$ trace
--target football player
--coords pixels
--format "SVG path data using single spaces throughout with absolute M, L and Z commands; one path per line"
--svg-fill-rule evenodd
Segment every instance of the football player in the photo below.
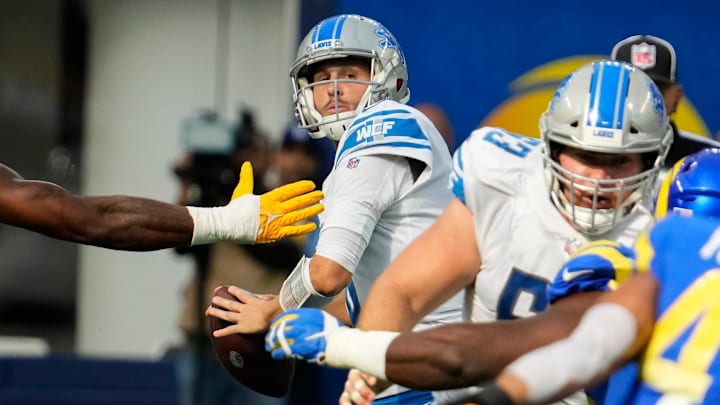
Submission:
M 503 365 L 544 341 L 550 343 L 567 334 L 577 322 L 585 303 L 594 301 L 601 292 L 610 290 L 618 282 L 629 278 L 634 272 L 631 249 L 615 242 L 601 240 L 586 245 L 575 251 L 575 257 L 562 268 L 548 292 L 548 299 L 553 301 L 563 299 L 553 304 L 548 311 L 534 317 L 506 322 L 449 325 L 418 333 L 395 334 L 390 332 L 364 332 L 364 343 L 355 348 L 364 353 L 363 359 L 342 356 L 345 351 L 332 349 L 327 343 L 340 344 L 341 340 L 336 338 L 337 322 L 325 315 L 307 310 L 297 314 L 297 322 L 287 322 L 296 328 L 296 332 L 285 332 L 284 338 L 292 338 L 296 341 L 284 348 L 276 344 L 283 341 L 277 338 L 280 331 L 274 329 L 268 336 L 268 348 L 274 348 L 276 357 L 284 357 L 283 349 L 301 353 L 301 357 L 340 367 L 353 367 L 415 387 L 440 388 L 469 385 L 495 375 Z M 720 218 L 720 178 L 716 174 L 720 168 L 720 150 L 709 149 L 690 156 L 677 164 L 664 181 L 655 206 L 657 217 L 662 218 L 666 213 Z M 636 384 L 634 368 L 631 363 L 618 374 L 613 374 L 607 399 L 603 390 L 593 389 L 595 403 L 624 403 Z M 473 387 L 456 396 L 456 400 L 470 401 L 480 389 Z M 492 389 L 481 397 L 489 403 L 501 403 L 497 396 L 485 397 Z M 356 397 L 370 396 L 369 388 L 363 387 Z M 391 341 L 387 346 L 376 344 L 382 339 Z M 567 305 L 573 302 L 583 305 Z
M 249 244 L 273 242 L 283 237 L 309 233 L 315 229 L 315 224 L 302 222 L 319 214 L 324 208 L 318 203 L 322 198 L 322 192 L 314 191 L 315 185 L 310 181 L 302 181 L 279 187 L 259 196 L 253 194 L 253 176 L 251 163 L 247 162 L 242 165 L 239 183 L 233 193 L 231 202 L 222 207 L 185 207 L 144 198 L 125 196 L 77 196 L 53 183 L 23 179 L 19 174 L 7 166 L 0 164 L 0 222 L 32 230 L 58 239 L 119 250 L 143 251 L 224 241 Z
M 610 239 L 628 247 L 653 218 L 642 202 L 649 196 L 672 137 L 660 92 L 645 73 L 622 62 L 598 61 L 578 69 L 561 84 L 540 121 L 541 141 L 494 128 L 476 129 L 456 153 L 451 181 L 455 199 L 435 224 L 400 255 L 376 283 L 361 314 L 359 327 L 378 330 L 409 330 L 419 317 L 461 289 L 466 289 L 465 312 L 469 321 L 481 323 L 527 317 L 547 309 L 546 288 L 574 248 L 591 240 Z M 295 348 L 311 336 L 297 313 L 277 319 L 267 341 L 275 356 L 299 356 L 348 367 L 358 361 L 375 375 L 431 389 L 463 387 L 493 375 L 504 362 L 538 345 L 557 339 L 568 332 L 568 319 L 577 319 L 584 309 L 593 299 L 584 293 L 582 300 L 572 296 L 542 320 L 558 324 L 556 331 L 538 327 L 539 322 L 513 322 L 499 334 L 464 333 L 461 325 L 449 327 L 442 332 L 430 331 L 425 335 L 438 341 L 472 340 L 474 347 L 436 353 L 437 361 L 420 360 L 418 345 L 394 345 L 394 333 L 376 333 L 372 339 L 360 332 L 342 329 L 343 338 L 327 342 L 327 351 L 303 353 Z M 360 379 L 346 385 L 346 398 L 359 402 L 373 398 Z M 386 366 L 385 348 L 393 341 L 393 361 Z M 380 356 L 368 356 L 365 347 L 381 347 Z M 585 403 L 584 394 L 567 400 Z M 363 359 L 352 358 L 351 350 L 362 354 Z M 495 328 L 490 323 L 477 328 Z M 459 335 L 447 335 L 451 329 Z M 509 339 L 527 335 L 527 339 Z M 343 348 L 332 345 L 341 341 Z
M 325 212 L 320 218 L 320 231 L 314 256 L 302 258 L 285 282 L 276 299 L 269 301 L 258 300 L 236 288 L 230 289 L 241 302 L 215 297 L 206 314 L 234 323 L 227 328 L 214 332 L 215 336 L 268 330 L 272 318 L 286 309 L 329 306 L 349 324 L 354 323 L 374 282 L 395 257 L 437 219 L 453 198 L 446 185 L 452 167 L 451 157 L 444 140 L 428 118 L 414 108 L 405 104 L 409 99 L 407 66 L 403 53 L 395 37 L 379 22 L 359 15 L 337 15 L 321 21 L 302 40 L 290 72 L 298 122 L 314 137 L 327 137 L 338 143 L 334 167 L 323 184 Z M 461 295 L 457 295 L 419 320 L 419 328 L 461 320 Z M 382 393 L 385 399 L 376 403 L 399 401 L 422 404 L 432 401 L 431 393 L 394 386 Z
M 672 214 L 639 237 L 634 253 L 620 250 L 613 253 L 627 259 L 611 261 L 616 270 L 636 273 L 615 291 L 606 293 L 586 314 L 570 337 L 527 354 L 510 364 L 497 380 L 473 399 L 482 404 L 538 403 L 549 401 L 575 389 L 601 381 L 611 372 L 630 359 L 635 359 L 638 365 L 628 388 L 622 391 L 625 396 L 616 396 L 612 403 L 636 404 L 659 403 L 714 404 L 720 402 L 720 359 L 717 355 L 720 348 L 720 335 L 716 332 L 720 319 L 720 300 L 716 297 L 720 287 L 720 181 L 717 172 L 720 168 L 720 149 L 709 149 L 694 154 L 677 163 L 661 188 L 657 206 L 657 215 Z M 584 268 L 593 271 L 599 267 L 597 259 L 608 253 L 588 251 L 570 261 L 585 260 Z M 595 259 L 587 260 L 587 254 L 595 255 Z

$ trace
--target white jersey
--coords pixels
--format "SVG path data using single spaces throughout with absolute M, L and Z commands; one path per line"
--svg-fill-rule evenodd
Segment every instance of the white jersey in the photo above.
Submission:
M 478 248 L 483 262 L 474 283 L 465 290 L 464 320 L 475 322 L 487 322 L 531 316 L 546 309 L 548 305 L 546 290 L 575 247 L 595 239 L 611 239 L 631 247 L 636 237 L 652 220 L 650 212 L 641 203 L 608 233 L 592 238 L 577 231 L 563 217 L 551 201 L 548 187 L 546 186 L 540 140 L 510 133 L 500 128 L 487 127 L 475 130 L 455 153 L 451 184 L 455 195 L 469 208 L 473 215 Z M 578 392 L 560 401 L 567 404 L 587 404 L 585 393 Z M 437 403 L 443 403 L 452 396 L 452 391 L 436 393 Z
M 500 128 L 482 128 L 474 131 L 456 153 L 452 180 L 454 192 L 473 213 L 478 247 L 483 262 L 472 289 L 466 293 L 464 312 L 465 320 L 480 322 L 526 317 L 542 311 L 547 307 L 546 289 L 566 260 L 570 251 L 579 245 L 597 239 L 610 239 L 631 247 L 636 237 L 653 219 L 647 208 L 639 204 L 608 233 L 592 237 L 581 233 L 571 226 L 552 203 L 545 180 L 540 140 L 510 133 Z
M 447 184 L 452 164 L 450 154 L 444 140 L 429 120 L 414 108 L 392 101 L 383 101 L 372 106 L 359 114 L 349 127 L 338 146 L 334 167 L 323 185 L 325 211 L 320 216 L 320 235 L 316 254 L 332 259 L 353 273 L 352 282 L 347 291 L 347 304 L 351 319 L 355 321 L 374 282 L 398 255 L 436 220 L 453 198 Z M 420 326 L 461 321 L 462 297 L 458 295 L 422 320 Z M 416 172 L 414 176 L 408 159 L 416 161 Z

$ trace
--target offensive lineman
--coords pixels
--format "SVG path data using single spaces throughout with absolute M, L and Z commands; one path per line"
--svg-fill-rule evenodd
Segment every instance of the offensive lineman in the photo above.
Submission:
M 604 294 L 599 302 L 588 311 L 580 324 L 570 337 L 527 354 L 514 362 L 497 378 L 497 383 L 489 386 L 474 399 L 484 404 L 544 402 L 570 388 L 578 388 L 601 380 L 614 369 L 631 359 L 626 367 L 636 364 L 632 373 L 625 373 L 627 387 L 607 403 L 639 404 L 654 403 L 677 403 L 716 404 L 720 399 L 717 318 L 720 308 L 717 292 L 720 285 L 718 242 L 720 235 L 720 190 L 717 172 L 720 167 L 720 149 L 705 149 L 678 162 L 671 173 L 672 181 L 665 181 L 658 197 L 657 217 L 673 213 L 640 237 L 634 251 L 590 250 L 570 262 L 584 260 L 583 268 L 603 274 L 608 267 L 615 273 L 628 270 L 636 274 L 615 291 Z

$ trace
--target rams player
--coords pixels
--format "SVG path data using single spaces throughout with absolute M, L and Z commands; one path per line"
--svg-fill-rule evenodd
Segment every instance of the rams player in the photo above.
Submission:
M 633 251 L 596 252 L 591 249 L 570 261 L 586 260 L 581 267 L 592 272 L 603 262 L 617 270 L 633 270 L 637 273 L 615 291 L 605 294 L 586 314 L 571 336 L 566 339 L 527 354 L 509 365 L 496 381 L 475 399 L 482 403 L 530 403 L 545 402 L 578 388 L 596 383 L 629 359 L 637 359 L 638 367 L 626 389 L 612 399 L 613 403 L 638 404 L 661 403 L 694 404 L 715 404 L 720 402 L 720 359 L 717 355 L 720 348 L 720 300 L 717 295 L 720 290 L 720 178 L 716 175 L 720 169 L 720 149 L 708 149 L 692 155 L 677 163 L 660 190 L 657 207 L 658 216 L 672 214 L 641 235 Z
M 649 195 L 672 138 L 660 91 L 644 73 L 622 62 L 600 61 L 584 66 L 569 76 L 560 86 L 540 121 L 542 142 L 496 128 L 477 129 L 456 153 L 451 181 L 455 198 L 439 220 L 409 247 L 377 281 L 360 316 L 359 327 L 384 330 L 409 330 L 418 318 L 460 290 L 466 289 L 465 309 L 468 321 L 483 323 L 525 317 L 544 311 L 547 307 L 546 288 L 573 248 L 588 241 L 609 238 L 628 247 L 653 218 L 641 201 Z M 553 316 L 559 330 L 547 333 L 534 322 L 515 322 L 507 324 L 529 338 L 514 341 L 493 335 L 464 334 L 476 344 L 480 339 L 489 346 L 439 354 L 440 362 L 414 361 L 416 346 L 396 347 L 397 361 L 385 367 L 385 356 L 363 356 L 364 368 L 384 377 L 426 388 L 448 388 L 465 386 L 492 375 L 503 362 L 485 361 L 484 355 L 472 352 L 478 350 L 492 357 L 513 356 L 563 336 L 566 319 L 559 307 Z M 271 348 L 281 345 L 280 330 L 299 344 L 297 317 L 279 319 L 268 340 Z M 356 344 L 386 348 L 396 334 L 379 334 L 377 339 L 368 339 L 357 331 L 342 330 L 345 343 L 357 332 Z M 347 357 L 351 349 L 366 353 L 348 343 L 345 350 L 329 343 L 326 361 L 332 364 L 331 347 L 343 352 L 341 366 L 356 361 Z M 276 355 L 306 356 L 286 344 Z M 568 313 L 578 315 L 573 298 L 564 300 Z M 368 392 L 358 380 L 347 386 L 351 390 Z M 440 341 L 456 338 L 428 331 L 429 336 Z M 568 400 L 583 403 L 583 394 Z M 519 336 L 510 332 L 504 336 Z
M 215 297 L 212 303 L 222 308 L 209 308 L 207 314 L 232 322 L 228 328 L 215 332 L 215 336 L 268 330 L 271 319 L 284 310 L 306 306 L 318 307 L 332 304 L 336 314 L 351 324 L 355 321 L 375 280 L 396 256 L 435 221 L 453 198 L 446 186 L 452 165 L 450 154 L 444 140 L 428 118 L 415 109 L 405 105 L 410 96 L 405 58 L 396 39 L 383 25 L 371 19 L 356 15 L 338 15 L 324 20 L 311 29 L 299 46 L 296 60 L 291 69 L 296 115 L 301 125 L 314 137 L 327 137 L 338 143 L 334 167 L 323 184 L 325 212 L 320 218 L 320 231 L 315 255 L 301 259 L 285 282 L 276 298 L 270 302 L 257 299 L 232 288 L 242 303 Z M 462 300 L 459 294 L 423 319 L 420 327 L 460 321 Z M 430 392 L 415 392 L 396 386 L 385 391 L 388 403 L 426 403 L 432 400 Z M 345 297 L 340 293 L 347 287 Z

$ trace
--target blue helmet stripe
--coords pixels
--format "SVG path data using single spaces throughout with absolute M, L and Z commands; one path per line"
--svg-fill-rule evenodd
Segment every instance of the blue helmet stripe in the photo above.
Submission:
M 326 19 L 316 26 L 313 35 L 313 43 L 321 41 L 330 40 L 340 38 L 345 20 L 347 19 L 347 15 L 341 15 Z
M 629 85 L 630 70 L 621 64 L 595 63 L 590 89 L 590 98 L 589 111 L 586 124 L 590 126 L 612 129 L 617 129 L 622 128 L 624 116 L 625 103 Z

